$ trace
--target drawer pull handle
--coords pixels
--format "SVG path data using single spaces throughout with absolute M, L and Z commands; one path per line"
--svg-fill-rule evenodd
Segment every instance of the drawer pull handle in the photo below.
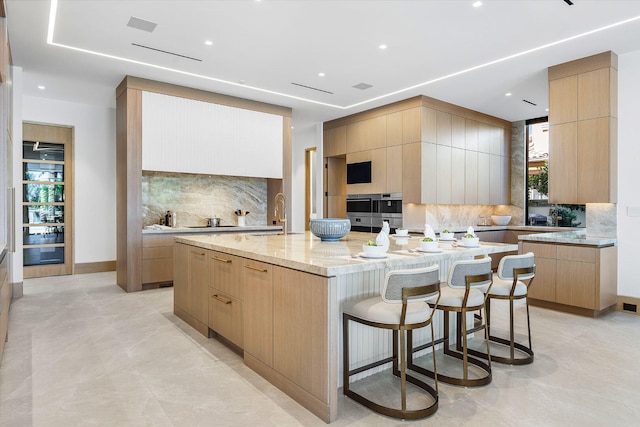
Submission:
M 215 294 L 211 297 L 225 304 L 231 304 L 232 302 L 232 300 L 222 297 L 216 294 Z
M 203 252 L 191 251 L 191 254 L 199 256 L 205 256 L 205 253 Z
M 214 256 L 212 256 L 212 259 L 222 262 L 226 263 L 230 263 L 233 262 L 229 259 L 225 259 Z
M 247 268 L 261 272 L 266 272 L 269 270 L 256 267 L 249 265 L 245 265 L 246 269 Z

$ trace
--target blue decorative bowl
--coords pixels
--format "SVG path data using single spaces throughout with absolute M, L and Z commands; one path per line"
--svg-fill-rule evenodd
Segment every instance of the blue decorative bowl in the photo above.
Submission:
M 311 219 L 309 225 L 311 232 L 322 241 L 334 242 L 348 234 L 351 228 L 351 224 L 349 219 L 333 218 L 322 218 L 320 219 Z

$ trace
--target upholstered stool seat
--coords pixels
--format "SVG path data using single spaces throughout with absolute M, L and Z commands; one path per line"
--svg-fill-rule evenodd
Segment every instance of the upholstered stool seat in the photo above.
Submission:
M 503 356 L 493 355 L 491 360 L 500 363 L 521 365 L 533 363 L 534 353 L 532 348 L 528 298 L 526 302 L 527 330 L 528 346 L 516 342 L 514 328 L 514 301 L 527 298 L 528 289 L 531 285 L 535 276 L 534 254 L 530 252 L 522 255 L 512 255 L 503 257 L 493 278 L 493 284 L 487 295 L 486 312 L 489 337 L 491 342 L 509 347 L 509 356 Z M 491 303 L 493 299 L 509 300 L 509 339 L 491 335 Z
M 483 310 L 485 306 L 486 293 L 492 288 L 491 258 L 485 257 L 480 259 L 456 261 L 450 268 L 448 277 L 447 286 L 441 287 L 441 297 L 435 309 L 443 311 L 444 318 L 443 325 L 443 355 L 462 360 L 462 373 L 458 375 L 446 375 L 441 372 L 437 374 L 438 380 L 454 385 L 467 386 L 482 386 L 490 383 L 492 378 L 489 348 L 487 324 L 485 320 L 484 326 L 487 354 L 478 356 L 481 358 L 471 357 L 471 351 L 468 347 L 467 313 Z M 456 313 L 456 350 L 451 348 L 449 319 L 450 313 Z M 435 378 L 435 373 L 426 368 L 415 365 L 412 359 L 410 359 L 408 368 Z M 476 374 L 474 379 L 470 373 L 469 364 L 475 365 L 480 372 Z
M 434 265 L 429 267 L 405 270 L 392 270 L 387 273 L 379 296 L 348 301 L 343 304 L 343 390 L 344 394 L 376 412 L 399 419 L 416 419 L 428 417 L 437 411 L 438 404 L 437 375 L 433 386 L 407 372 L 407 339 L 412 340 L 411 332 L 416 329 L 431 325 L 431 343 L 434 341 L 432 318 L 434 310 L 426 301 L 430 299 L 435 300 L 435 307 L 440 294 L 439 265 Z M 354 322 L 371 327 L 392 330 L 393 355 L 357 368 L 351 368 L 349 357 L 349 322 Z M 349 377 L 392 362 L 392 374 L 400 378 L 400 408 L 383 405 L 351 389 Z M 406 382 L 414 384 L 429 395 L 428 403 L 419 408 L 411 409 L 407 408 Z M 436 371 L 435 360 L 433 370 Z

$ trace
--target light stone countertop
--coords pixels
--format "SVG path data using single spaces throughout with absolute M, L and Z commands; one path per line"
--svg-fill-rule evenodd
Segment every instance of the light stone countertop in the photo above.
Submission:
M 401 238 L 390 238 L 391 242 L 386 259 L 370 259 L 359 256 L 362 251 L 362 245 L 376 237 L 376 233 L 351 232 L 338 242 L 323 242 L 309 232 L 284 235 L 270 235 L 266 233 L 193 235 L 176 236 L 176 242 L 195 246 L 298 270 L 327 277 L 373 270 L 383 268 L 397 269 L 431 265 L 442 260 L 469 259 L 477 255 L 514 251 L 518 250 L 518 245 L 488 242 L 480 242 L 479 248 L 462 248 L 451 242 L 440 242 L 441 253 L 423 253 L 416 250 L 419 246 L 419 237 Z
M 282 226 L 256 225 L 250 226 L 232 226 L 210 227 L 187 227 L 165 228 L 146 228 L 142 230 L 142 235 L 155 234 L 192 234 L 215 233 L 227 233 L 267 231 L 276 233 L 282 231 Z
M 572 231 L 558 232 L 544 233 L 525 235 L 520 235 L 518 240 L 525 241 L 547 243 L 559 243 L 577 245 L 585 245 L 602 247 L 616 245 L 617 243 L 617 239 L 613 237 L 588 235 L 585 229 L 578 231 Z

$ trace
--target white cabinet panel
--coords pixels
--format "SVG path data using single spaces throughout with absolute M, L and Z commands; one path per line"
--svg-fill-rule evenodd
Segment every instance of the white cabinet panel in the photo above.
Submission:
M 142 170 L 274 178 L 282 178 L 283 156 L 283 116 L 149 92 L 143 92 L 142 103 Z

